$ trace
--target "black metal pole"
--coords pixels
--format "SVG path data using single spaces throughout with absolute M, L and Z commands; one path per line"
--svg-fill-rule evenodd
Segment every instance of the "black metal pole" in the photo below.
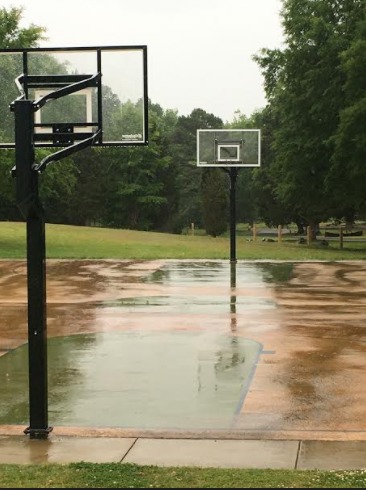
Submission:
M 26 220 L 27 230 L 27 276 L 28 310 L 29 398 L 29 412 L 30 426 L 23 431 L 32 438 L 47 438 L 49 433 L 53 429 L 48 426 L 48 397 L 47 342 L 46 299 L 45 237 L 45 225 L 43 209 L 39 199 L 38 184 L 38 173 L 34 169 L 34 151 L 33 144 L 34 122 L 34 108 L 31 100 L 20 100 L 14 102 L 15 124 L 15 153 L 16 165 L 15 169 L 17 200 L 19 208 Z
M 45 240 L 45 225 L 42 212 L 39 207 L 36 213 L 27 217 L 27 264 L 28 286 L 28 332 L 29 354 L 29 400 L 30 426 L 24 431 L 32 438 L 46 438 L 51 429 L 48 425 L 48 388 L 47 345 L 46 298 Z
M 229 171 L 230 181 L 230 262 L 236 262 L 236 202 L 236 183 L 237 175 L 238 171 L 236 167 L 231 167 Z

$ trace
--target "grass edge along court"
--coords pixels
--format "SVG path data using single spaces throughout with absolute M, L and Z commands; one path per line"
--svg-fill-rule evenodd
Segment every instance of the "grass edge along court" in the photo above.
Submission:
M 144 466 L 126 463 L 101 463 L 97 464 L 81 462 L 80 463 L 31 465 L 7 464 L 0 465 L 0 488 L 7 488 L 365 488 L 366 482 L 366 470 L 339 471 L 293 470 L 253 469 L 231 469 L 209 468 Z
M 88 259 L 106 258 L 111 259 L 134 259 L 138 260 L 171 259 L 230 259 L 230 238 L 226 236 L 219 237 L 183 235 L 130 230 L 51 224 L 46 224 L 46 250 L 47 258 Z M 294 260 L 298 261 L 317 260 L 329 261 L 342 260 L 364 260 L 366 256 L 366 241 L 350 241 L 345 243 L 342 250 L 336 241 L 325 247 L 321 246 L 322 242 L 315 242 L 310 245 L 299 243 L 293 240 L 289 241 L 273 242 L 257 240 L 253 241 L 244 236 L 236 236 L 236 254 L 238 260 Z M 0 222 L 0 259 L 26 259 L 26 225 L 22 222 Z

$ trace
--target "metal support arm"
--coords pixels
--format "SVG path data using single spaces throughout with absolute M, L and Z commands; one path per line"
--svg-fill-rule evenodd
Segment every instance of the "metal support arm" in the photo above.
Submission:
M 48 164 L 58 161 L 76 152 L 88 147 L 92 145 L 95 140 L 100 136 L 101 130 L 96 131 L 91 137 L 85 139 L 75 144 L 62 149 L 44 158 L 39 164 L 34 166 L 34 169 L 39 172 L 43 172 L 46 168 Z
M 96 86 L 100 78 L 100 72 L 84 80 L 73 83 L 49 93 L 49 94 L 45 95 L 34 101 L 35 110 L 37 110 L 44 106 L 49 100 L 54 100 L 79 91 L 85 88 Z
M 50 100 L 54 100 L 79 91 L 85 88 L 97 86 L 102 74 L 98 73 L 96 74 L 80 80 L 80 76 L 75 76 L 76 82 L 72 83 L 70 82 L 66 84 L 66 85 L 43 96 L 34 101 L 33 102 L 35 112 L 42 107 Z M 21 95 L 14 101 L 10 105 L 10 110 L 14 111 L 15 102 L 24 99 L 25 93 L 23 86 L 24 83 L 28 78 L 23 74 L 18 77 L 15 80 L 16 85 Z M 56 77 L 52 77 L 53 79 Z

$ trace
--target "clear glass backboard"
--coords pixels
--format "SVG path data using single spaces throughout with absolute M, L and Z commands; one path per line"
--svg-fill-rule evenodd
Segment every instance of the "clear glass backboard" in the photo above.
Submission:
M 75 141 L 95 132 L 101 127 L 101 136 L 95 141 L 94 146 L 118 146 L 146 144 L 148 139 L 147 122 L 148 107 L 147 80 L 147 46 L 111 46 L 105 47 L 7 49 L 0 51 L 0 147 L 11 148 L 15 147 L 14 126 L 14 115 L 10 110 L 9 105 L 22 94 L 26 99 L 36 101 L 70 84 L 98 75 L 93 85 L 56 99 L 52 99 L 35 112 L 34 121 L 34 145 L 38 147 L 49 147 L 66 146 Z
M 197 132 L 197 166 L 204 167 L 259 167 L 261 162 L 260 133 L 260 129 L 199 129 Z

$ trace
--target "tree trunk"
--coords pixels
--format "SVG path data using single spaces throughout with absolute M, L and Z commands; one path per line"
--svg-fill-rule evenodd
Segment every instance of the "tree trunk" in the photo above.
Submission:
M 319 224 L 318 222 L 314 223 L 315 222 L 311 222 L 309 223 L 310 231 L 310 242 L 315 241 L 317 240 L 317 236 L 320 232 Z

